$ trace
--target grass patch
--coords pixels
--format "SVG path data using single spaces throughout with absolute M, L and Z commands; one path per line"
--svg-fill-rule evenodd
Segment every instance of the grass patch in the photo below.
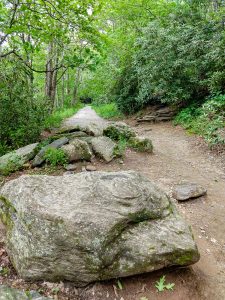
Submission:
M 70 108 L 65 108 L 54 111 L 45 121 L 44 124 L 44 128 L 50 130 L 50 129 L 60 127 L 61 124 L 64 119 L 68 118 L 74 114 L 80 109 L 84 107 L 85 105 L 81 103 L 77 103 L 76 105 Z
M 97 114 L 103 118 L 107 119 L 111 119 L 114 118 L 118 119 L 123 117 L 123 114 L 119 111 L 117 106 L 116 103 L 115 103 L 111 102 L 113 103 L 99 104 L 93 104 L 91 105 L 94 110 L 95 110 Z

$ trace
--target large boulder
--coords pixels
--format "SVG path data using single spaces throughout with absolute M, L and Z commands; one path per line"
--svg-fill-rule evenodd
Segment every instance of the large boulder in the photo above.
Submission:
M 70 144 L 63 146 L 62 149 L 68 158 L 69 162 L 73 162 L 81 160 L 91 161 L 92 153 L 88 144 L 86 141 L 83 141 L 79 139 L 75 139 L 71 141 Z
M 0 173 L 3 173 L 8 171 L 12 172 L 16 170 L 17 168 L 22 166 L 23 164 L 32 159 L 35 155 L 35 151 L 38 145 L 38 143 L 34 143 L 18 149 L 12 152 L 8 153 L 1 157 L 0 158 Z
M 94 151 L 97 155 L 98 156 L 108 162 L 112 161 L 115 155 L 114 154 L 117 144 L 114 142 L 109 138 L 105 136 L 101 136 L 103 137 L 98 137 L 92 138 L 91 143 L 92 147 Z
M 56 149 L 61 148 L 61 147 L 69 142 L 69 139 L 66 137 L 62 137 L 58 139 L 53 141 L 53 142 L 43 147 L 38 153 L 35 157 L 32 163 L 32 166 L 35 167 L 40 166 L 43 162 L 44 164 L 45 159 L 45 155 L 48 149 Z
M 0 285 L 0 300 L 52 300 L 49 298 L 47 298 L 34 291 L 26 291 L 26 292 L 18 290 L 19 289 L 11 288 L 9 287 L 4 285 Z
M 7 228 L 6 246 L 12 262 L 20 276 L 27 280 L 43 280 L 54 281 L 65 280 L 74 281 L 78 287 L 94 281 L 128 276 L 148 272 L 172 265 L 183 266 L 189 265 L 198 261 L 199 255 L 191 230 L 178 213 L 171 199 L 147 179 L 136 172 L 128 172 L 89 172 L 79 173 L 75 175 L 61 176 L 23 176 L 5 184 L 0 192 L 0 215 Z

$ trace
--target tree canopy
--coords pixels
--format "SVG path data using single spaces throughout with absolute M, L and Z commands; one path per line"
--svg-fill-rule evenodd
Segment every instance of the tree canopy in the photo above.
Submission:
M 210 97 L 224 93 L 225 81 L 225 32 L 224 28 L 225 3 L 220 0 L 186 0 L 182 1 L 150 0 L 85 0 L 81 1 L 73 0 L 0 0 L 0 106 L 1 127 L 0 134 L 0 153 L 4 153 L 6 149 L 13 148 L 35 140 L 43 129 L 43 121 L 57 109 L 75 105 L 81 97 L 89 97 L 98 103 L 115 102 L 124 113 L 133 113 L 147 105 L 158 103 L 186 106 L 195 103 L 200 104 Z

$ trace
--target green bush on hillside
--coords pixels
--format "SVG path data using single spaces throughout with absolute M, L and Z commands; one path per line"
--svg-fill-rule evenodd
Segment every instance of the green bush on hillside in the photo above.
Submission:
M 207 101 L 200 107 L 193 106 L 183 109 L 176 117 L 174 121 L 175 125 L 179 124 L 185 127 L 189 132 L 198 134 L 202 136 L 210 145 L 221 144 L 225 144 L 225 95 L 220 95 L 212 98 Z
M 216 93 L 223 93 L 225 88 L 225 58 L 224 54 L 225 50 L 225 33 L 220 24 L 211 22 L 205 23 L 192 24 L 171 20 L 171 23 L 165 26 L 160 23 L 155 21 L 150 23 L 148 27 L 143 30 L 143 36 L 137 40 L 136 45 L 138 48 L 131 61 L 119 77 L 115 86 L 115 99 L 120 109 L 126 113 L 133 113 L 147 104 L 153 103 L 157 101 L 163 103 L 174 104 L 183 103 L 187 104 L 191 102 L 193 98 L 200 103 L 204 98 Z

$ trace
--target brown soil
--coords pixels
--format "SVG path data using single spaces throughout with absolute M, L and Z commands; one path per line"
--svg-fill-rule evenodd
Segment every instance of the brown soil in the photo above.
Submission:
M 158 124 L 142 124 L 135 129 L 139 135 L 143 135 L 152 139 L 154 147 L 154 155 L 139 153 L 128 149 L 122 165 L 120 160 L 107 164 L 96 161 L 93 162 L 99 170 L 113 171 L 118 170 L 135 170 L 142 173 L 170 194 L 173 186 L 183 180 L 199 183 L 208 189 L 207 196 L 176 204 L 186 220 L 192 225 L 195 238 L 202 258 L 196 265 L 186 268 L 166 269 L 152 273 L 119 280 L 124 288 L 119 289 L 116 280 L 91 285 L 84 289 L 75 289 L 71 283 L 59 284 L 60 291 L 54 299 L 89 300 L 140 300 L 144 297 L 149 300 L 159 300 L 163 299 L 172 300 L 221 300 L 225 299 L 225 183 L 224 162 L 205 147 L 197 137 L 187 135 L 184 130 L 178 127 L 174 127 L 169 123 L 162 123 Z M 0 278 L 0 282 L 29 289 L 36 289 L 41 287 L 46 295 L 53 295 L 51 283 L 42 283 L 33 285 L 19 280 L 11 268 L 11 275 Z M 156 292 L 155 283 L 162 275 L 166 275 L 167 282 L 175 283 L 174 291 Z M 5 254 L 0 252 L 0 258 L 5 259 Z M 58 170 L 55 174 L 61 174 L 64 170 Z M 126 122 L 134 125 L 132 119 Z M 17 174 L 11 178 L 21 175 Z

